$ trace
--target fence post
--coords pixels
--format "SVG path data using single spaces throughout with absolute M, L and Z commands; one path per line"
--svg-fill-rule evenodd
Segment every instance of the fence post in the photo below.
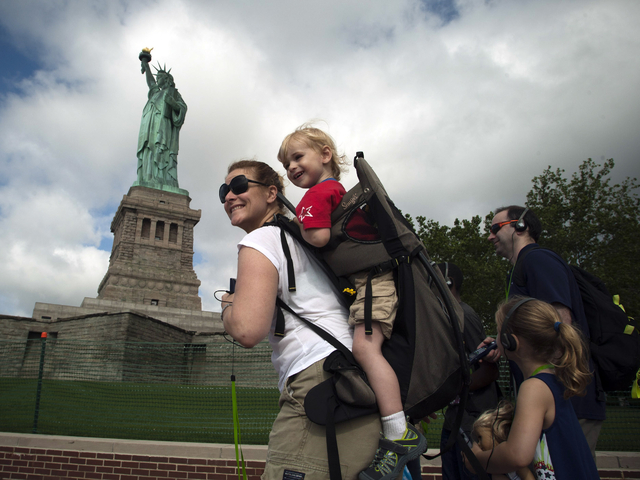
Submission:
M 39 408 L 41 393 L 42 383 L 44 368 L 44 363 L 46 346 L 47 332 L 42 332 L 41 337 L 42 340 L 41 345 L 41 349 L 39 367 L 39 372 L 38 377 L 36 398 L 33 427 L 32 431 L 33 435 L 37 433 L 38 422 L 39 412 Z

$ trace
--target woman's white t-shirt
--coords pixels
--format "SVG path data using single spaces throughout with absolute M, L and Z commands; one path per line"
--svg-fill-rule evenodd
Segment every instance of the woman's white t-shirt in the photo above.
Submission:
M 287 233 L 285 233 L 294 266 L 296 289 L 293 293 L 288 291 L 287 261 L 283 251 L 279 227 L 267 226 L 257 229 L 246 235 L 238 245 L 238 249 L 249 247 L 254 249 L 266 256 L 276 268 L 279 276 L 277 293 L 278 297 L 298 314 L 329 332 L 351 351 L 353 331 L 348 324 L 348 311 L 340 302 L 338 294 L 324 273 L 302 246 Z M 326 357 L 335 349 L 289 312 L 283 311 L 285 319 L 285 337 L 274 336 L 276 312 L 274 307 L 274 315 L 269 335 L 269 341 L 273 349 L 272 362 L 279 376 L 279 391 L 283 391 L 287 378 L 305 369 L 314 363 Z

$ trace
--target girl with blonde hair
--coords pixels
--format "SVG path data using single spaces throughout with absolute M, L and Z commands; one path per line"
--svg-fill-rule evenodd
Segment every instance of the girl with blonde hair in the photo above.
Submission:
M 519 366 L 526 380 L 521 384 L 518 394 L 514 418 L 507 439 L 484 452 L 477 443 L 471 449 L 488 473 L 504 474 L 526 467 L 532 463 L 537 478 L 554 479 L 598 479 L 599 475 L 588 445 L 572 406 L 568 399 L 575 395 L 582 395 L 591 378 L 587 361 L 588 352 L 581 334 L 573 325 L 562 323 L 555 307 L 545 302 L 527 297 L 515 297 L 500 306 L 496 314 L 496 322 L 500 333 L 498 344 L 501 353 Z

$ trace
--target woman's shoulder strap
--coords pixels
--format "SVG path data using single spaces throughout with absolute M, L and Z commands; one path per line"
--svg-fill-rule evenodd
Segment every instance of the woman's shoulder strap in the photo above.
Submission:
M 336 276 L 323 259 L 318 249 L 307 243 L 303 238 L 299 226 L 292 220 L 280 214 L 276 214 L 271 221 L 265 223 L 263 226 L 275 226 L 280 228 L 280 233 L 282 248 L 287 262 L 288 290 L 292 292 L 296 291 L 295 271 L 289 246 L 286 237 L 287 232 L 308 252 L 311 259 L 317 263 L 327 276 L 328 281 L 332 282 L 337 289 L 341 292 L 345 289 L 343 284 L 348 281 Z M 280 313 L 276 323 L 276 329 L 275 336 L 284 336 L 284 319 L 281 315 L 281 310 L 277 309 Z
M 263 226 L 276 226 L 280 228 L 280 235 L 283 252 L 287 263 L 288 285 L 288 290 L 291 292 L 296 290 L 295 275 L 293 262 L 290 250 L 286 238 L 285 231 L 293 235 L 294 230 L 297 230 L 299 234 L 300 232 L 299 228 L 289 219 L 277 213 L 270 222 L 266 222 Z

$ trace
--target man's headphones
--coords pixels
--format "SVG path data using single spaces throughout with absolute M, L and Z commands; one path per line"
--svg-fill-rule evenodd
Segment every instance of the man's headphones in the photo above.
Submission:
M 521 305 L 530 301 L 535 300 L 534 298 L 528 297 L 522 299 L 515 304 L 509 311 L 504 319 L 500 333 L 500 340 L 501 344 L 505 350 L 510 351 L 515 351 L 517 347 L 517 343 L 515 337 L 511 334 L 506 332 L 507 323 L 510 318 Z
M 528 208 L 529 207 L 525 208 L 515 225 L 514 228 L 516 232 L 523 232 L 526 230 L 527 226 L 526 222 L 524 218 L 526 214 L 529 210 Z
M 451 287 L 453 282 L 452 283 L 452 279 L 448 276 L 448 262 L 445 262 L 445 270 L 444 277 L 446 281 L 447 286 Z

